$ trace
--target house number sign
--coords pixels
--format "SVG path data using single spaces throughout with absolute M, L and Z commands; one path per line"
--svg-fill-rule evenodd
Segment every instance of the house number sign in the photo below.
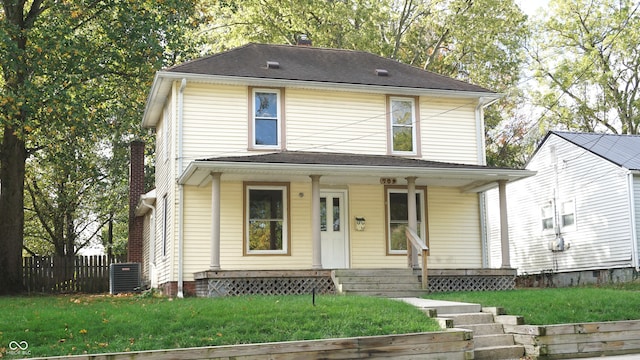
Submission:
M 380 178 L 380 183 L 384 185 L 392 185 L 396 184 L 397 181 L 396 178 Z

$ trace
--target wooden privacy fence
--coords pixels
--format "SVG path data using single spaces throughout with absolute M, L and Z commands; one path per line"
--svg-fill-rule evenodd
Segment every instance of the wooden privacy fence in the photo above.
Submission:
M 25 289 L 31 292 L 56 293 L 72 293 L 76 292 L 89 293 L 100 293 L 109 291 L 109 266 L 116 259 L 110 259 L 105 255 L 64 257 L 54 256 L 32 256 L 23 258 L 23 282 Z

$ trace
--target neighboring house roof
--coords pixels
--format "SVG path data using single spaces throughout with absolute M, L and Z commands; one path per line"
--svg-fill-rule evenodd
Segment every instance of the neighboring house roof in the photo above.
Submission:
M 231 50 L 197 59 L 157 72 L 148 98 L 142 123 L 146 127 L 154 127 L 173 83 L 182 79 L 189 81 L 260 86 L 312 87 L 333 90 L 342 89 L 383 93 L 417 95 L 426 94 L 476 98 L 483 107 L 498 99 L 501 95 L 485 88 L 428 71 L 390 59 L 362 51 L 321 48 L 306 46 L 279 45 L 251 43 Z
M 319 175 L 329 179 L 339 179 L 350 178 L 352 183 L 379 183 L 382 178 L 400 178 L 415 176 L 424 184 L 459 187 L 470 192 L 483 191 L 495 186 L 499 180 L 513 181 L 534 175 L 533 171 L 464 164 L 449 163 L 423 160 L 384 155 L 366 155 L 345 153 L 308 152 L 298 151 L 279 152 L 255 155 L 220 157 L 196 160 L 190 163 L 178 181 L 180 184 L 199 185 L 204 183 L 212 172 L 218 172 L 242 180 L 250 179 L 257 173 L 264 175 L 269 174 L 275 177 L 283 175 L 283 179 L 291 180 L 295 176 L 308 179 L 309 174 Z
M 582 148 L 615 164 L 630 170 L 640 170 L 640 136 L 636 135 L 621 135 L 597 133 L 586 133 L 555 131 L 551 131 L 546 135 L 554 134 Z
M 167 69 L 167 72 L 258 78 L 307 81 L 343 84 L 371 85 L 463 91 L 495 93 L 482 87 L 457 80 L 366 52 L 360 51 L 299 46 L 260 44 L 252 43 L 224 52 L 201 58 Z M 267 66 L 268 62 L 274 64 L 272 68 Z M 385 76 L 381 70 L 387 71 Z

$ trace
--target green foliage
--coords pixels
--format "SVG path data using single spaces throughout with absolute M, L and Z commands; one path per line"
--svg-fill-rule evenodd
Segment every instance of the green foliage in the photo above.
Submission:
M 541 121 L 542 126 L 557 127 L 571 130 L 593 132 L 607 132 L 623 134 L 640 134 L 640 65 L 640 51 L 637 46 L 640 41 L 640 3 L 630 0 L 602 0 L 598 1 L 576 0 L 551 0 L 550 5 L 550 15 L 534 23 L 534 31 L 540 35 L 534 39 L 529 49 L 541 89 L 534 93 L 536 103 L 546 109 L 545 118 Z
M 0 343 L 5 344 L 11 341 L 27 341 L 32 356 L 49 356 L 90 353 L 96 353 L 270 342 L 395 334 L 440 330 L 438 324 L 411 305 L 389 299 L 339 296 L 317 296 L 315 307 L 310 296 L 255 296 L 211 299 L 207 298 L 168 299 L 157 297 L 150 293 L 143 296 L 119 297 L 105 296 L 0 298 L 0 306 L 4 311 L 0 324 Z
M 30 158 L 24 175 L 17 169 L 1 173 L 3 186 L 10 192 L 22 192 L 21 180 L 26 179 L 27 215 L 21 214 L 22 208 L 0 202 L 0 209 L 17 213 L 16 219 L 25 218 L 26 246 L 35 253 L 51 252 L 72 254 L 89 241 L 95 240 L 101 226 L 110 221 L 126 221 L 128 168 L 128 143 L 133 139 L 151 139 L 139 126 L 147 92 L 156 70 L 181 60 L 198 46 L 197 42 L 184 40 L 196 24 L 195 1 L 144 1 L 110 0 L 101 2 L 65 1 L 2 2 L 4 11 L 0 11 L 0 85 L 0 127 L 6 140 L 17 141 L 18 146 L 0 148 L 0 166 L 7 167 L 6 159 L 21 159 L 20 154 L 26 153 Z M 21 234 L 16 232 L 9 234 L 0 229 L 1 247 L 10 242 L 22 244 Z

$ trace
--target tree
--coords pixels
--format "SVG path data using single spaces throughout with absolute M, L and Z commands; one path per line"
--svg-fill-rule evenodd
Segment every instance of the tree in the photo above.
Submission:
M 218 51 L 250 42 L 295 44 L 301 33 L 312 39 L 314 46 L 363 50 L 401 61 L 428 70 L 477 84 L 508 95 L 486 113 L 487 134 L 493 135 L 492 129 L 504 126 L 513 115 L 520 93 L 517 87 L 524 58 L 523 45 L 528 36 L 525 16 L 512 0 L 437 0 L 429 1 L 407 0 L 381 0 L 374 2 L 363 0 L 336 1 L 312 0 L 285 2 L 258 0 L 228 1 L 213 1 L 210 11 L 218 16 L 202 28 L 209 41 L 209 50 Z M 499 165 L 509 163 L 514 155 L 496 145 L 495 155 L 490 157 L 490 163 Z M 495 143 L 490 136 L 489 143 Z
M 609 132 L 619 134 L 640 134 L 640 48 L 640 3 L 628 0 L 551 0 L 549 17 L 538 22 L 536 26 L 540 35 L 530 48 L 540 86 L 535 95 L 538 104 L 546 109 L 546 116 L 541 121 L 541 126 L 552 126 L 573 130 L 592 132 Z
M 43 0 L 3 0 L 0 15 L 0 67 L 2 71 L 2 91 L 0 95 L 0 129 L 3 135 L 0 145 L 0 265 L 0 294 L 19 292 L 22 286 L 21 257 L 24 233 L 24 205 L 26 162 L 30 156 L 39 156 L 39 150 L 46 149 L 59 154 L 67 151 L 80 156 L 74 147 L 77 143 L 64 141 L 67 134 L 82 134 L 77 138 L 96 143 L 108 132 L 110 122 L 118 110 L 127 109 L 123 118 L 119 119 L 131 135 L 135 134 L 145 96 L 155 70 L 179 58 L 181 52 L 178 44 L 188 27 L 194 7 L 192 2 L 175 0 L 163 1 L 93 0 L 82 2 Z M 61 165 L 73 173 L 73 161 L 63 162 L 46 165 L 54 167 Z M 45 157 L 37 160 L 55 162 L 53 158 Z

